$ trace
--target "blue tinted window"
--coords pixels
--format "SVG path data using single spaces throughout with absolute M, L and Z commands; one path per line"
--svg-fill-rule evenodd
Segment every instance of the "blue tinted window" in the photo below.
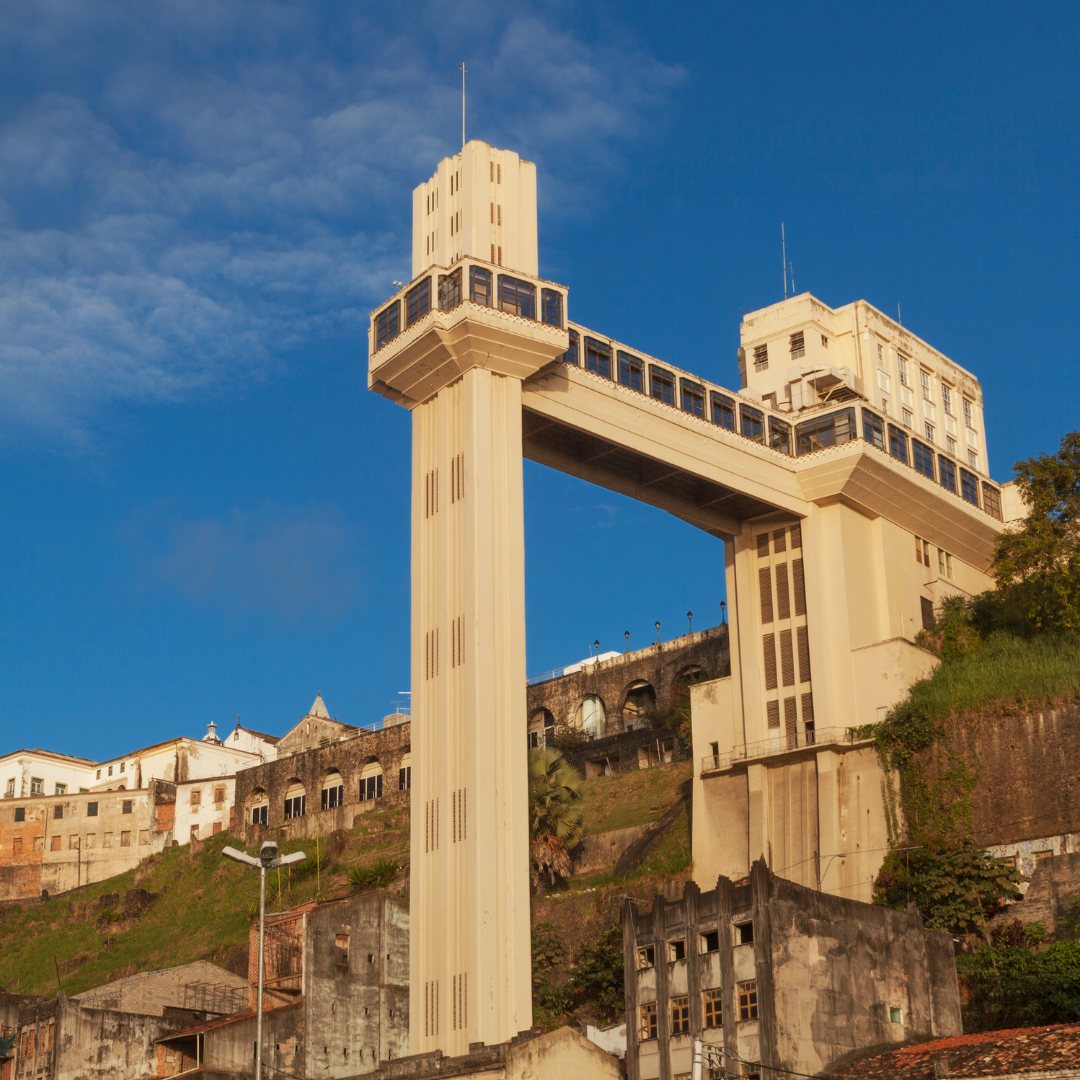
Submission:
M 733 399 L 714 391 L 710 393 L 711 399 L 711 417 L 713 423 L 731 431 L 735 431 L 735 407 Z
M 785 454 L 791 454 L 792 449 L 791 442 L 791 425 L 774 417 L 769 417 L 768 421 L 769 439 L 769 445 L 774 449 Z
M 960 468 L 960 486 L 962 498 L 975 506 L 979 506 L 979 487 L 977 477 L 966 469 Z
M 617 354 L 618 368 L 618 382 L 622 385 L 639 392 L 644 392 L 644 365 L 642 360 L 637 357 L 620 350 Z
M 498 282 L 499 309 L 504 312 L 535 320 L 536 306 L 536 291 L 534 286 L 524 281 L 505 275 L 499 275 Z
M 541 290 L 541 321 L 546 324 L 562 328 L 563 323 L 562 306 L 562 295 L 555 290 L 546 288 Z
M 611 379 L 611 347 L 606 344 L 590 337 L 585 337 L 585 368 L 600 375 L 605 378 Z
M 881 417 L 864 408 L 862 412 L 863 422 L 863 439 L 880 449 L 885 449 L 884 436 L 884 423 Z
M 682 378 L 680 382 L 681 396 L 681 406 L 684 411 L 700 417 L 705 417 L 705 395 L 704 388 L 699 384 Z
M 667 404 L 675 405 L 675 381 L 672 373 L 655 365 L 650 365 L 650 396 Z
M 470 301 L 490 307 L 492 301 L 491 280 L 491 272 L 481 267 L 475 265 L 470 267 Z
M 425 278 L 406 293 L 406 326 L 411 326 L 431 310 L 431 278 Z
M 742 435 L 759 442 L 764 442 L 764 415 L 761 411 L 746 405 L 740 405 L 740 431 Z
M 566 362 L 576 366 L 580 364 L 579 347 L 579 333 L 572 329 L 568 331 L 569 339 L 569 346 L 562 359 Z
M 953 493 L 957 493 L 956 474 L 956 468 L 954 463 L 950 459 L 939 455 L 939 481 L 942 486 Z
M 907 437 L 903 431 L 892 424 L 888 425 L 889 447 L 889 454 L 906 465 L 908 462 L 908 442 Z
M 912 439 L 912 452 L 913 464 L 916 471 L 931 479 L 935 479 L 934 454 L 930 448 L 916 439 Z
M 376 338 L 376 349 L 380 348 L 395 337 L 400 331 L 400 302 L 396 300 L 378 313 L 375 320 Z

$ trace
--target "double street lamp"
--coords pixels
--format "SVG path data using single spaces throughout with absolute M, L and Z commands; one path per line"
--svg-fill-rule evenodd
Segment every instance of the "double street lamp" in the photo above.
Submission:
M 237 862 L 256 868 L 260 871 L 259 910 L 258 978 L 256 1019 L 255 1080 L 261 1080 L 262 1068 L 262 1032 L 265 967 L 264 961 L 265 923 L 265 879 L 267 870 L 299 862 L 306 858 L 305 852 L 299 851 L 278 857 L 278 845 L 272 841 L 266 841 L 261 846 L 259 856 L 255 857 L 237 849 L 227 846 L 222 849 L 222 855 Z

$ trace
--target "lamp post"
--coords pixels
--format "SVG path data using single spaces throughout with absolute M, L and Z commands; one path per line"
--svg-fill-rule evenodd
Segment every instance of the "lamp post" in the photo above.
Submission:
M 598 657 L 600 643 L 597 638 L 593 643 L 593 649 L 594 657 Z
M 655 629 L 656 633 L 656 643 L 658 647 L 660 643 L 660 632 L 661 624 L 660 620 L 656 620 L 654 624 Z
M 687 614 L 688 624 L 688 634 L 692 634 L 692 624 L 693 614 L 692 610 L 688 610 Z
M 265 920 L 265 876 L 267 870 L 305 860 L 306 854 L 300 851 L 277 857 L 278 845 L 272 841 L 266 841 L 261 846 L 259 856 L 255 857 L 229 846 L 222 849 L 222 856 L 258 869 L 260 873 L 259 910 L 258 1000 L 256 1014 L 255 1080 L 261 1080 L 262 1070 L 262 1029 L 265 968 L 264 962 Z
M 625 648 L 625 654 L 629 655 L 628 654 L 629 650 L 629 645 L 630 633 L 629 629 L 624 630 Z
M 726 625 L 727 619 L 726 613 L 726 609 L 727 605 L 725 600 L 721 600 L 720 604 L 722 619 L 722 624 Z

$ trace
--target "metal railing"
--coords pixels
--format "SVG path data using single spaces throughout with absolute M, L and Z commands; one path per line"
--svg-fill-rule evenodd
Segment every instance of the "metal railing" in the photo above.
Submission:
M 850 728 L 840 727 L 830 727 L 790 733 L 779 732 L 771 738 L 741 745 L 726 753 L 705 756 L 701 760 L 701 772 L 707 772 L 724 770 L 739 762 L 778 755 L 811 746 L 832 745 L 840 743 L 849 744 L 866 741 L 855 739 Z

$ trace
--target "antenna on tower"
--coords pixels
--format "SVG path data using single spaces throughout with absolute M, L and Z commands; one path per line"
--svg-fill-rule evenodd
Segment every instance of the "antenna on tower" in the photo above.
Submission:
M 462 150 L 464 150 L 466 142 L 466 78 L 467 70 L 466 63 L 462 60 L 461 67 L 461 126 Z
M 793 262 L 789 262 L 788 266 L 789 266 L 791 290 L 792 296 L 796 295 L 795 279 L 794 277 Z
M 899 300 L 897 306 L 897 321 L 898 325 L 902 326 L 901 307 Z
M 788 296 L 788 263 L 786 253 L 786 240 L 784 223 L 782 219 L 781 225 L 782 260 L 783 280 L 783 294 L 785 301 Z

